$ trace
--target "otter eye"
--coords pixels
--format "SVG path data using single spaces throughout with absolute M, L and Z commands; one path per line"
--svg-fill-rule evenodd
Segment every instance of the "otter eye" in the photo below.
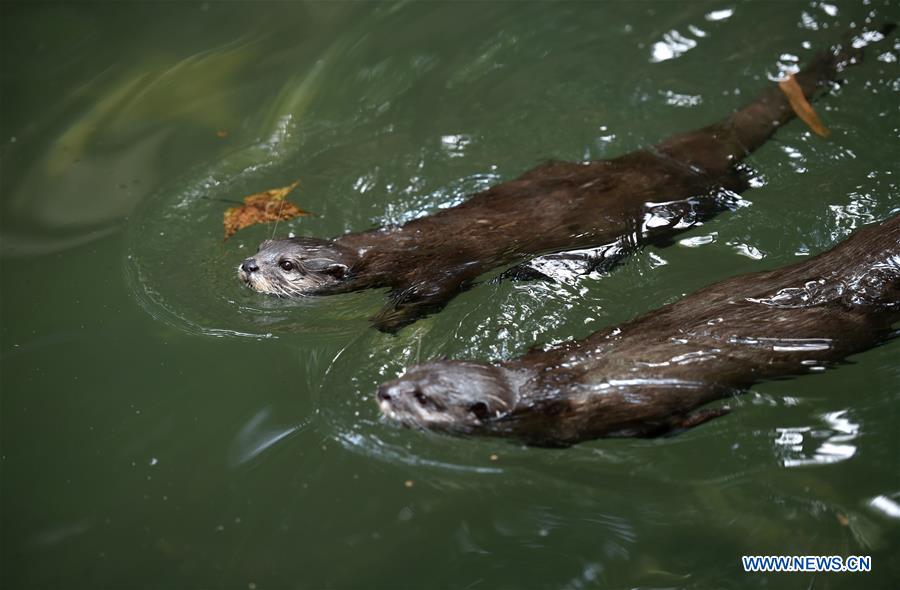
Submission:
M 285 271 L 292 271 L 295 267 L 295 266 L 291 261 L 287 260 L 284 260 L 279 263 L 280 268 L 284 270 Z
M 419 390 L 415 390 L 414 395 L 415 399 L 422 405 L 425 406 L 428 400 L 427 396 L 422 392 Z
M 477 402 L 469 406 L 469 411 L 477 418 L 482 421 L 489 417 L 489 410 L 487 405 L 483 402 Z

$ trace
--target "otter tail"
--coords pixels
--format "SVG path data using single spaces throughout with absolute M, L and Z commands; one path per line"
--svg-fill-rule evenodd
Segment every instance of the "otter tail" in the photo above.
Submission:
M 757 149 L 780 127 L 796 116 L 787 97 L 777 85 L 772 85 L 759 94 L 754 101 L 738 110 L 721 122 L 694 132 L 673 137 L 662 142 L 654 147 L 661 153 L 711 174 L 723 174 L 739 161 Z M 897 25 L 890 23 L 877 32 L 864 33 L 848 39 L 834 50 L 820 52 L 794 78 L 807 99 L 812 99 L 821 87 L 835 80 L 844 67 L 857 63 L 861 60 L 864 48 L 867 44 L 881 40 L 893 31 Z

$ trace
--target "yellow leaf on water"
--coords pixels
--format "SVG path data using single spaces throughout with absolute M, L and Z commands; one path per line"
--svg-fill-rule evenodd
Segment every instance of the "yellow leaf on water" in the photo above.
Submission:
M 300 208 L 286 200 L 286 196 L 299 185 L 299 180 L 288 186 L 269 190 L 244 197 L 242 206 L 230 208 L 224 212 L 223 226 L 226 240 L 240 230 L 252 225 L 277 221 L 285 221 L 302 216 L 310 216 L 314 214 Z
M 797 116 L 806 123 L 813 132 L 824 138 L 830 136 L 830 130 L 824 126 L 813 108 L 807 100 L 801 88 L 792 74 L 787 79 L 779 81 L 778 85 L 781 90 L 787 97 L 792 108 Z

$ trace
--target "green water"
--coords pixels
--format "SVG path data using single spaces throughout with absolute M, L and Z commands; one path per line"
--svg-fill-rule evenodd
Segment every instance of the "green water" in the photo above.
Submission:
M 692 230 L 675 246 L 645 249 L 610 274 L 570 284 L 484 283 L 459 297 L 444 311 L 391 337 L 373 331 L 366 320 L 383 302 L 378 291 L 294 303 L 263 298 L 238 284 L 234 267 L 273 227 L 249 228 L 222 244 L 223 201 L 301 180 L 293 200 L 318 215 L 279 225 L 276 232 L 324 236 L 402 221 L 460 202 L 465 195 L 517 175 L 545 158 L 608 158 L 721 117 L 794 62 L 839 39 L 851 22 L 898 20 L 897 2 L 851 2 L 120 3 L 2 4 L 0 137 L 0 578 L 3 588 L 892 588 L 900 584 L 900 355 L 898 340 L 860 355 L 827 373 L 760 385 L 733 402 L 734 413 L 674 439 L 596 441 L 565 450 L 530 449 L 503 441 L 455 439 L 401 430 L 378 419 L 373 388 L 415 361 L 436 357 L 506 359 L 534 345 L 578 337 L 662 305 L 719 278 L 785 264 L 834 245 L 854 228 L 900 212 L 897 155 L 900 151 L 900 46 L 894 38 L 871 49 L 865 62 L 844 72 L 845 86 L 816 105 L 833 135 L 824 141 L 795 121 L 748 161 L 757 175 L 743 207 Z M 742 554 L 871 554 L 874 570 L 867 574 L 744 574 L 739 563 Z

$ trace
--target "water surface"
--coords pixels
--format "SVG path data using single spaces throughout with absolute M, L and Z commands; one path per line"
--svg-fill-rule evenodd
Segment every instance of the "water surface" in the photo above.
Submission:
M 794 121 L 748 160 L 756 186 L 743 195 L 744 205 L 682 235 L 674 246 L 646 248 L 610 273 L 561 284 L 486 282 L 456 298 L 445 310 L 390 337 L 370 329 L 367 318 L 382 305 L 382 292 L 291 302 L 262 298 L 239 285 L 233 269 L 261 240 L 275 233 L 326 236 L 409 220 L 461 202 L 468 194 L 518 175 L 543 160 L 612 157 L 720 118 L 856 24 L 898 20 L 896 2 L 844 2 L 127 3 L 3 4 L 0 124 L 0 385 L 0 576 L 8 588 L 591 588 L 885 588 L 897 585 L 900 542 L 900 342 L 888 343 L 823 374 L 759 385 L 733 402 L 734 413 L 676 438 L 596 441 L 565 450 L 530 449 L 504 441 L 449 438 L 401 430 L 379 419 L 373 388 L 414 362 L 436 357 L 506 359 L 534 345 L 564 341 L 646 312 L 718 279 L 793 262 L 831 247 L 857 227 L 900 212 L 898 180 L 900 47 L 892 38 L 844 73 L 845 85 L 815 105 L 833 135 L 825 141 Z M 229 200 L 301 180 L 293 200 L 318 216 L 245 230 L 223 244 L 221 218 Z M 743 574 L 741 554 L 872 554 L 871 574 Z

